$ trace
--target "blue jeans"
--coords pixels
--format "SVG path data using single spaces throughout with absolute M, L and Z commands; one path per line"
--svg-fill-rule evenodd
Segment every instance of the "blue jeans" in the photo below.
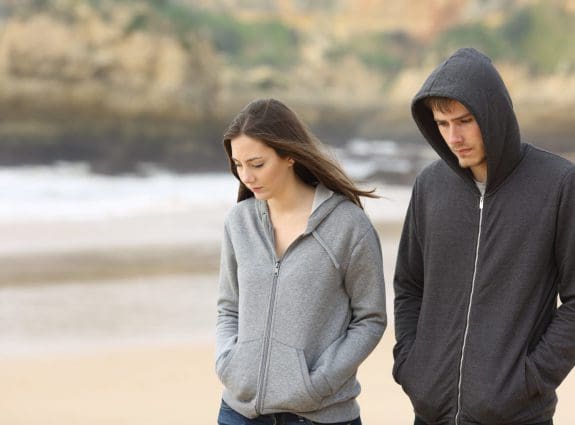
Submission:
M 253 419 L 246 418 L 231 408 L 222 400 L 218 418 L 218 425 L 362 425 L 360 418 L 350 421 L 326 424 L 315 422 L 297 415 L 289 413 L 282 413 L 263 415 L 257 417 Z

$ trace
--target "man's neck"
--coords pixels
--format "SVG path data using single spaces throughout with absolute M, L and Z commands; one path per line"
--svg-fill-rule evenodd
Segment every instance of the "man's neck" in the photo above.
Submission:
M 486 183 L 487 179 L 487 166 L 482 164 L 482 165 L 477 166 L 475 167 L 471 167 L 471 169 L 474 179 L 478 182 L 482 183 Z

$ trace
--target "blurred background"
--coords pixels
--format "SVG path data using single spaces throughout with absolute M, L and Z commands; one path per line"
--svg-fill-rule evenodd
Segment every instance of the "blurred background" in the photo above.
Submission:
M 391 377 L 393 333 L 391 282 L 401 224 L 415 175 L 436 156 L 423 141 L 410 117 L 409 102 L 431 70 L 457 48 L 472 45 L 493 58 L 510 90 L 525 140 L 575 160 L 573 108 L 575 101 L 575 0 L 562 0 L 202 0 L 0 0 L 0 425 L 71 424 L 173 425 L 215 423 L 221 388 L 212 367 L 220 235 L 226 211 L 234 204 L 237 184 L 228 173 L 220 138 L 227 124 L 248 101 L 260 97 L 275 97 L 290 105 L 332 150 L 352 177 L 368 187 L 375 187 L 383 199 L 366 202 L 366 210 L 379 230 L 384 254 L 390 325 L 380 345 L 360 369 L 362 415 L 366 424 L 410 424 L 411 405 Z M 569 377 L 561 388 L 557 423 L 575 423 L 575 410 L 565 402 L 575 396 L 575 378 Z

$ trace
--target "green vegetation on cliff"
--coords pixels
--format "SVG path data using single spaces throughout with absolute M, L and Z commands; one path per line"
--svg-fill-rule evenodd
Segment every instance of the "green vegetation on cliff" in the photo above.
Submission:
M 525 66 L 533 73 L 546 74 L 557 72 L 575 72 L 575 51 L 572 47 L 575 43 L 575 15 L 567 13 L 555 5 L 541 2 L 515 11 L 499 26 L 492 28 L 481 22 L 457 26 L 441 34 L 434 43 L 433 49 L 443 56 L 463 45 L 472 45 L 483 50 L 495 60 L 502 60 Z
M 322 53 L 327 61 L 337 61 L 346 56 L 355 56 L 368 67 L 381 72 L 396 73 L 405 67 L 424 63 L 427 57 L 443 57 L 458 47 L 466 45 L 480 48 L 495 59 L 502 60 L 526 67 L 535 72 L 548 73 L 575 69 L 575 50 L 570 48 L 575 42 L 575 13 L 565 8 L 564 2 L 532 1 L 513 7 L 518 2 L 508 1 L 501 5 L 503 17 L 495 24 L 485 20 L 483 15 L 456 23 L 439 32 L 436 37 L 419 38 L 407 30 L 367 30 L 343 39 L 330 35 Z M 120 4 L 132 9 L 131 17 L 124 25 L 124 33 L 149 32 L 174 36 L 185 45 L 198 38 L 209 44 L 233 65 L 240 67 L 252 67 L 262 65 L 280 69 L 302 63 L 302 45 L 309 40 L 309 35 L 299 26 L 281 16 L 272 13 L 275 9 L 274 2 L 249 2 L 267 13 L 256 19 L 247 19 L 240 14 L 241 10 L 231 12 L 214 4 L 211 8 L 201 7 L 189 1 L 175 0 L 22 0 L 4 5 L 6 15 L 32 16 L 36 13 L 48 13 L 65 20 L 72 21 L 79 19 L 78 8 L 84 5 L 92 8 L 110 19 Z M 323 8 L 331 13 L 336 7 L 334 1 L 326 1 L 308 7 L 314 11 Z M 325 28 L 318 28 L 325 34 L 330 34 Z M 211 2 L 200 2 L 204 5 Z
M 127 28 L 127 32 L 140 31 L 156 31 L 161 32 L 172 31 L 185 44 L 190 34 L 198 35 L 212 44 L 215 50 L 228 57 L 232 63 L 240 66 L 267 65 L 278 67 L 294 64 L 298 59 L 298 36 L 296 31 L 276 19 L 271 19 L 259 22 L 247 23 L 242 22 L 227 13 L 216 13 L 191 7 L 187 7 L 167 1 L 148 0 L 150 8 L 135 15 Z M 123 0 L 128 3 L 135 0 Z

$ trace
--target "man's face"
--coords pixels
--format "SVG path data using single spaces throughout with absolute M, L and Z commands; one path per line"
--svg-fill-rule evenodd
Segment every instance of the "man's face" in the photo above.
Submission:
M 485 182 L 487 177 L 487 165 L 484 144 L 480 128 L 475 118 L 464 105 L 454 99 L 450 104 L 448 110 L 442 111 L 433 108 L 433 113 L 434 119 L 443 138 L 452 152 L 455 154 L 458 159 L 460 168 L 470 168 L 476 180 L 481 182 Z

